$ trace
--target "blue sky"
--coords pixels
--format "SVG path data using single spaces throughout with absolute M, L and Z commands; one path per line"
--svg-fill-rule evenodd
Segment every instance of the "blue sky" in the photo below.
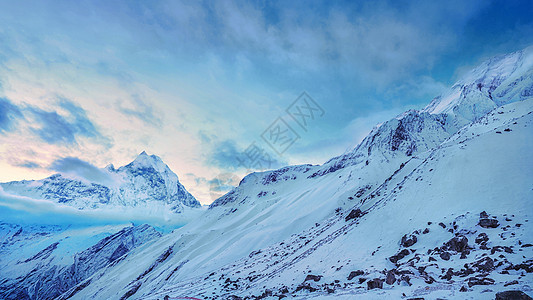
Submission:
M 488 57 L 521 49 L 533 43 L 533 1 L 104 1 L 0 1 L 0 181 L 41 178 L 57 171 L 126 164 L 142 151 L 161 156 L 178 175 L 183 184 L 203 203 L 212 202 L 214 195 L 209 190 L 215 178 L 241 178 L 246 172 L 266 166 L 243 166 L 237 160 L 252 144 L 269 154 L 271 168 L 288 164 L 321 163 L 355 146 L 373 126 L 409 108 L 421 108 L 466 71 Z M 279 118 L 284 119 L 299 137 L 281 156 L 260 137 Z M 304 90 L 324 111 L 302 128 L 285 111 Z

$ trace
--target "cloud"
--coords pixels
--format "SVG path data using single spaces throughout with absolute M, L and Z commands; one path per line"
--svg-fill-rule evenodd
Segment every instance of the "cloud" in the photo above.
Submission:
M 141 97 L 139 94 L 133 94 L 131 98 L 133 102 L 131 106 L 125 106 L 123 102 L 117 102 L 116 106 L 119 111 L 124 114 L 138 119 L 146 123 L 157 127 L 161 126 L 162 122 L 161 117 L 157 116 L 152 105 Z
M 15 166 L 21 167 L 29 169 L 38 169 L 42 168 L 38 163 L 31 161 L 25 161 L 15 164 Z
M 212 148 L 207 161 L 209 165 L 217 167 L 227 171 L 247 170 L 247 172 L 256 171 L 260 171 L 278 168 L 282 166 L 286 165 L 286 161 L 262 147 L 255 142 L 252 142 L 247 148 L 241 148 L 232 140 L 226 140 L 219 142 L 212 143 Z
M 0 98 L 0 135 L 4 132 L 11 131 L 14 129 L 14 125 L 17 119 L 21 118 L 22 114 L 18 107 L 10 102 L 7 98 Z
M 239 168 L 239 163 L 238 159 L 242 156 L 243 149 L 239 149 L 235 141 L 231 140 L 226 140 L 215 144 L 215 145 L 208 159 L 208 163 L 214 166 L 230 170 L 235 170 Z
M 172 228 L 181 227 L 199 215 L 203 211 L 191 211 L 186 214 L 176 214 L 165 211 L 159 211 L 155 210 L 147 213 L 147 209 L 125 208 L 111 208 L 101 209 L 79 210 L 73 207 L 46 200 L 36 199 L 6 193 L 0 188 L 0 211 L 1 221 L 18 224 L 60 225 L 77 226 L 107 225 L 112 224 L 120 224 L 132 222 L 142 224 L 147 223 L 156 226 Z
M 72 176 L 76 177 L 78 179 L 84 179 L 90 182 L 95 182 L 107 185 L 113 183 L 113 177 L 109 173 L 104 170 L 100 169 L 93 165 L 87 162 L 75 157 L 66 157 L 55 160 L 49 167 L 49 169 L 55 171 Z
M 41 127 L 33 128 L 33 132 L 39 136 L 44 141 L 51 144 L 77 144 L 77 137 L 82 136 L 92 138 L 96 138 L 105 139 L 96 128 L 94 124 L 89 120 L 85 111 L 81 107 L 66 99 L 60 97 L 59 108 L 66 111 L 66 115 L 62 115 L 55 111 L 47 111 L 31 105 L 27 109 L 35 118 L 36 123 Z

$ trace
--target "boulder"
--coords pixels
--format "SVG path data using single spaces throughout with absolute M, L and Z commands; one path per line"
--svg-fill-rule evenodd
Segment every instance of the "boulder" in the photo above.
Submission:
M 351 280 L 357 276 L 363 275 L 365 273 L 361 270 L 355 270 L 357 271 L 352 271 L 349 275 L 347 279 L 350 280 Z
M 417 242 L 417 237 L 414 235 L 409 235 L 411 236 L 405 235 L 404 235 L 401 240 L 401 245 L 404 247 L 409 247 L 413 245 Z
M 498 300 L 532 300 L 532 298 L 523 292 L 521 291 L 516 290 L 512 290 L 510 291 L 506 291 L 497 293 L 495 299 Z
M 499 224 L 498 220 L 494 219 L 485 218 L 479 220 L 479 226 L 480 226 L 484 228 L 496 228 L 500 225 Z
M 362 215 L 362 211 L 359 209 L 354 209 L 345 217 L 345 221 L 349 221 L 349 220 L 358 218 Z
M 368 281 L 367 284 L 368 290 L 369 290 L 377 288 L 382 289 L 383 287 L 383 280 L 379 278 L 375 278 L 373 279 Z

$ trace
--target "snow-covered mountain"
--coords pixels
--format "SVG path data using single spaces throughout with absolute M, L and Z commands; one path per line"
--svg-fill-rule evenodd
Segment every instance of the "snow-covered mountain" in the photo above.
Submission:
M 0 249 L 1 256 L 0 281 L 0 299 L 53 299 L 59 296 L 75 285 L 83 282 L 101 268 L 117 262 L 127 253 L 133 249 L 161 236 L 154 228 L 148 225 L 136 226 L 111 226 L 93 227 L 86 229 L 66 229 L 59 226 L 23 226 L 1 223 L 0 229 L 3 239 Z
M 377 127 L 350 153 L 334 158 L 321 166 L 303 165 L 247 175 L 239 186 L 213 203 L 203 216 L 141 250 L 134 250 L 121 262 L 94 275 L 95 280 L 86 286 L 78 286 L 74 299 L 99 298 L 120 299 L 160 299 L 164 297 L 196 297 L 202 299 L 267 299 L 298 298 L 365 299 L 415 297 L 471 299 L 493 298 L 497 292 L 518 289 L 530 294 L 533 281 L 533 227 L 529 221 L 533 213 L 532 156 L 533 139 L 532 56 L 532 47 L 522 51 L 491 59 L 464 77 L 447 92 L 420 111 L 409 111 Z
M 200 299 L 430 299 L 527 299 L 533 294 L 533 226 L 530 220 L 533 215 L 533 95 L 533 46 L 524 50 L 491 59 L 462 78 L 448 91 L 420 111 L 411 110 L 377 126 L 353 151 L 334 158 L 320 166 L 310 165 L 291 166 L 272 171 L 248 174 L 235 189 L 213 202 L 202 215 L 180 228 L 131 250 L 115 262 L 102 267 L 57 298 L 62 299 L 156 299 L 192 297 Z
M 179 181 L 177 176 L 158 156 L 148 155 L 143 151 L 134 161 L 117 169 L 110 165 L 100 170 L 100 176 L 106 180 L 93 181 L 82 178 L 76 178 L 63 174 L 56 174 L 41 180 L 7 182 L 0 185 L 5 192 L 17 195 L 46 199 L 72 206 L 81 209 L 87 209 L 115 207 L 140 207 L 152 210 L 158 207 L 165 207 L 174 212 L 182 212 L 185 207 L 196 208 L 202 205 L 191 195 Z

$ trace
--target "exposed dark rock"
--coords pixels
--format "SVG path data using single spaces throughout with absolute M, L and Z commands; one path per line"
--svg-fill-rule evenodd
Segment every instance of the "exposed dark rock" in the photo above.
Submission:
M 312 280 L 316 282 L 320 281 L 323 276 L 321 275 L 315 275 L 309 274 L 309 276 L 308 274 L 303 282 Z
M 446 242 L 445 246 L 448 250 L 458 252 L 462 252 L 468 249 L 468 239 L 464 236 L 457 236 Z
M 401 245 L 404 247 L 409 247 L 413 245 L 417 242 L 417 237 L 414 235 L 409 235 L 411 236 L 404 235 L 401 240 Z
M 506 291 L 497 293 L 495 299 L 498 300 L 532 300 L 532 298 L 523 292 L 521 291 L 516 290 L 512 290 L 510 291 Z
M 359 278 L 359 284 L 361 284 L 366 281 L 366 278 Z
M 393 256 L 389 257 L 389 260 L 394 263 L 396 263 L 403 258 L 410 254 L 410 251 L 406 249 L 404 249 L 397 254 Z
M 430 229 L 429 231 L 429 228 L 425 228 L 423 232 L 422 233 L 422 234 L 426 234 L 429 233 Z
M 453 269 L 451 268 L 449 268 L 446 273 L 446 274 L 441 277 L 441 278 L 450 281 L 448 280 L 452 280 L 451 279 L 454 274 Z
M 440 222 L 441 223 L 437 224 L 443 228 L 446 228 L 446 225 L 444 223 Z
M 413 285 L 410 283 L 410 277 L 407 275 L 402 275 L 400 279 L 401 281 L 406 282 L 409 286 Z
M 467 288 L 464 286 L 462 286 L 459 291 L 462 292 L 467 292 Z
M 480 214 L 480 219 L 487 218 L 490 216 L 485 212 L 487 211 L 482 211 Z
M 383 280 L 379 278 L 375 278 L 371 280 L 370 279 L 367 283 L 367 286 L 368 290 L 374 289 L 377 288 L 382 289 L 383 287 Z
M 479 220 L 479 226 L 480 226 L 484 228 L 496 228 L 500 225 L 499 224 L 498 220 L 494 219 L 485 218 Z
M 479 244 L 483 242 L 487 242 L 489 239 L 487 234 L 485 233 L 481 233 L 476 237 L 475 242 L 475 243 Z
M 449 252 L 445 251 L 440 254 L 440 258 L 447 261 L 449 260 L 451 256 Z
M 140 281 L 136 281 L 132 286 L 120 299 L 120 300 L 124 300 L 127 299 L 136 293 L 139 288 L 140 288 L 142 283 Z
M 503 285 L 506 287 L 512 285 L 514 285 L 520 283 L 516 280 L 515 280 L 508 282 Z
M 349 220 L 358 218 L 362 215 L 362 211 L 359 209 L 354 209 L 345 217 L 345 221 L 349 221 Z
M 357 271 L 352 271 L 349 275 L 347 279 L 350 280 L 352 280 L 354 277 L 359 276 L 364 274 L 365 273 L 361 270 L 355 270 Z
M 396 282 L 396 278 L 394 274 L 394 270 L 389 270 L 387 273 L 386 279 L 385 282 L 389 285 L 391 285 L 395 283 Z

